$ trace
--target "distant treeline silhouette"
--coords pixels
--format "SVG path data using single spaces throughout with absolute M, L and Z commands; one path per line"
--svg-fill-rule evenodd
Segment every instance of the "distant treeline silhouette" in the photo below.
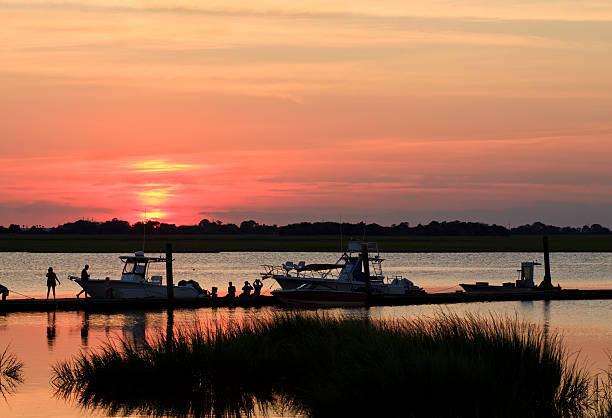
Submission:
M 303 222 L 290 224 L 283 226 L 260 224 L 253 220 L 242 221 L 239 225 L 231 223 L 225 224 L 220 221 L 201 220 L 198 225 L 179 225 L 162 223 L 155 221 L 140 222 L 133 224 L 115 218 L 109 221 L 99 222 L 87 220 L 80 220 L 49 228 L 34 226 L 27 228 L 12 223 L 8 228 L 0 226 L 0 233 L 47 234 L 143 234 L 143 226 L 148 234 L 246 234 L 279 235 L 337 235 L 342 234 L 348 236 L 408 236 L 412 235 L 435 236 L 496 236 L 519 235 L 597 235 L 612 234 L 611 230 L 598 224 L 580 227 L 559 227 L 537 222 L 512 228 L 476 222 L 448 221 L 441 222 L 433 221 L 426 225 L 410 226 L 408 222 L 384 226 L 374 223 L 366 224 L 362 222 L 356 223 L 320 222 Z

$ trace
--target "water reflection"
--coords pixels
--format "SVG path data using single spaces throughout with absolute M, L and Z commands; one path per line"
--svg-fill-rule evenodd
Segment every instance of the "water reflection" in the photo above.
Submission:
M 166 334 L 166 339 L 169 340 L 173 340 L 174 338 L 174 312 L 173 308 L 169 308 L 167 311 L 167 315 Z
M 545 300 L 543 303 L 543 332 L 546 339 L 548 340 L 550 331 L 550 300 Z
M 134 311 L 136 312 L 131 312 L 125 315 L 124 323 L 122 330 L 123 337 L 129 342 L 133 344 L 137 347 L 142 347 L 146 339 L 147 320 L 145 311 Z
M 52 351 L 54 347 L 55 343 L 56 335 L 56 311 L 47 312 L 47 326 L 46 330 L 47 342 L 49 350 Z
M 90 328 L 89 319 L 89 312 L 85 311 L 82 314 L 82 322 L 80 331 L 81 339 L 81 343 L 83 347 L 87 347 L 88 346 L 89 326 Z
M 16 392 L 17 386 L 23 383 L 23 374 L 22 372 L 23 364 L 14 354 L 9 351 L 9 347 L 6 347 L 0 354 L 0 394 L 6 401 L 8 396 L 13 394 Z
M 132 341 L 141 341 L 145 338 L 155 338 L 160 335 L 176 338 L 180 331 L 198 326 L 209 328 L 219 325 L 224 327 L 231 322 L 240 324 L 262 320 L 280 309 L 265 308 L 218 308 L 159 310 L 143 312 L 48 312 L 21 314 L 9 313 L 0 315 L 0 348 L 9 341 L 14 350 L 28 366 L 27 381 L 13 398 L 18 407 L 13 411 L 5 411 L 0 404 L 0 417 L 33 416 L 44 410 L 49 417 L 80 416 L 78 405 L 61 400 L 49 401 L 49 365 L 78 354 L 81 350 L 89 352 L 97 351 L 106 341 L 116 342 L 118 338 L 128 337 Z M 552 334 L 560 331 L 568 343 L 568 352 L 580 352 L 593 366 L 593 371 L 608 367 L 608 360 L 604 351 L 612 346 L 612 301 L 552 301 L 523 303 L 517 302 L 466 304 L 442 306 L 427 305 L 413 306 L 373 307 L 367 309 L 348 309 L 324 310 L 331 315 L 342 314 L 355 318 L 388 319 L 430 317 L 439 312 L 473 313 L 515 316 L 541 325 Z M 168 408 L 176 411 L 201 409 L 204 401 L 191 401 L 188 405 Z
M 95 414 L 103 413 L 108 416 L 139 416 L 162 417 L 216 417 L 267 416 L 272 412 L 274 416 L 286 415 L 291 416 L 300 416 L 302 411 L 291 406 L 291 401 L 280 398 L 268 402 L 255 399 L 249 395 L 243 394 L 237 389 L 231 402 L 223 406 L 219 405 L 218 400 L 211 399 L 204 396 L 197 396 L 189 397 L 185 396 L 163 397 L 148 396 L 144 394 L 140 396 L 126 396 L 120 399 L 112 398 L 87 391 L 77 394 L 57 391 L 56 396 L 70 402 L 74 401 L 81 408 Z

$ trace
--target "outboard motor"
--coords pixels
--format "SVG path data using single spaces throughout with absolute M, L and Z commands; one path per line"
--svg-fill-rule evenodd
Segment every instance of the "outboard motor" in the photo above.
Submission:
M 197 290 L 199 294 L 205 293 L 204 292 L 204 291 L 197 281 L 193 280 L 189 280 L 185 281 L 186 280 L 182 280 L 178 282 L 178 286 L 183 287 L 190 286 Z
M 0 294 L 2 297 L 3 302 L 5 300 L 9 294 L 9 289 L 2 285 L 0 285 Z
M 203 293 L 203 289 L 202 288 L 197 281 L 193 280 L 188 280 L 187 283 L 187 285 L 189 285 L 196 289 L 197 290 L 199 294 L 201 294 Z

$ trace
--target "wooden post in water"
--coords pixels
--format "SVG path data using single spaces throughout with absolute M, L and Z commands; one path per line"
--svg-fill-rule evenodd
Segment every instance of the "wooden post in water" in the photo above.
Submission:
M 173 300 L 174 296 L 173 287 L 173 279 L 172 256 L 172 244 L 167 242 L 166 247 L 166 275 L 167 295 L 169 300 Z
M 549 249 L 548 236 L 543 236 L 544 261 L 545 273 L 544 278 L 540 286 L 541 288 L 546 289 L 552 289 L 552 284 L 550 270 L 550 262 Z
M 367 243 L 361 243 L 361 254 L 364 276 L 365 274 L 365 279 L 366 291 L 368 295 L 371 295 L 371 283 L 370 278 L 369 259 L 368 248 Z

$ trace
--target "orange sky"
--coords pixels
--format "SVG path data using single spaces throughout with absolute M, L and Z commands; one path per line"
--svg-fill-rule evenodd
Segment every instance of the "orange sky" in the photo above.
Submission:
M 508 224 L 541 221 L 560 224 L 612 223 L 612 2 L 608 1 L 427 1 L 244 1 L 224 1 L 10 0 L 0 3 L 0 226 L 11 223 L 52 225 L 81 218 L 139 220 L 146 209 L 149 217 L 180 224 L 197 223 L 202 217 L 233 221 L 253 218 L 261 222 L 282 223 L 299 220 L 364 220 L 386 224 L 456 218 Z

